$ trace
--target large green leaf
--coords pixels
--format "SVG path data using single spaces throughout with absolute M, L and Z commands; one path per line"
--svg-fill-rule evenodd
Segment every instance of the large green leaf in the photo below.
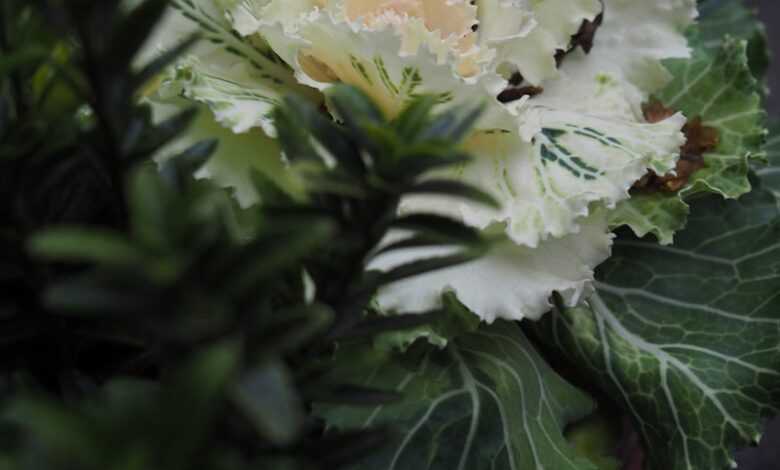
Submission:
M 739 201 L 725 201 L 714 196 L 694 203 L 688 229 L 680 233 L 674 247 L 662 246 L 653 241 L 624 237 L 616 242 L 614 255 L 598 272 L 597 294 L 590 299 L 587 306 L 554 313 L 535 327 L 542 340 L 577 364 L 633 416 L 644 439 L 652 470 L 717 470 L 731 467 L 733 449 L 758 441 L 763 419 L 779 411 L 780 405 L 780 226 L 775 198 L 767 191 L 757 190 Z
M 719 141 L 716 150 L 704 155 L 705 167 L 695 173 L 686 186 L 676 194 L 637 194 L 619 206 L 613 216 L 613 225 L 629 225 L 639 237 L 653 233 L 662 244 L 671 244 L 675 233 L 684 227 L 689 210 L 687 200 L 700 193 L 715 193 L 727 198 L 736 198 L 750 191 L 750 184 L 748 180 L 749 160 L 760 156 L 765 133 L 763 124 L 765 116 L 761 102 L 762 91 L 750 67 L 760 69 L 759 59 L 761 51 L 765 54 L 764 43 L 753 38 L 760 37 L 760 24 L 753 19 L 751 24 L 745 16 L 753 17 L 741 6 L 735 18 L 731 18 L 735 2 L 708 2 L 721 5 L 706 11 L 700 28 L 689 35 L 694 50 L 692 59 L 671 60 L 665 64 L 674 78 L 657 97 L 667 107 L 682 112 L 690 119 L 700 117 L 704 126 L 718 129 Z M 719 31 L 717 41 L 713 31 Z
M 676 80 L 658 97 L 666 106 L 680 110 L 690 117 L 701 117 L 704 126 L 718 129 L 719 145 L 715 151 L 704 155 L 705 168 L 695 173 L 689 185 L 681 192 L 685 196 L 706 191 L 720 194 L 728 198 L 736 198 L 750 191 L 751 186 L 748 180 L 749 159 L 761 155 L 766 133 L 764 125 L 765 116 L 757 83 L 749 68 L 746 55 L 747 43 L 743 40 L 726 39 L 713 60 L 703 53 L 692 60 L 669 64 Z
M 751 69 L 756 77 L 762 77 L 766 72 L 770 58 L 765 27 L 757 19 L 754 10 L 746 7 L 743 0 L 708 0 L 700 5 L 699 9 L 702 19 L 697 30 L 697 36 L 703 47 L 710 49 L 719 49 L 725 34 L 748 41 L 748 56 Z
M 596 469 L 586 460 L 577 456 L 561 434 L 565 425 L 589 414 L 592 409 L 591 400 L 557 376 L 541 358 L 514 323 L 500 321 L 450 342 L 446 349 L 438 349 L 425 342 L 419 342 L 402 356 L 380 348 L 341 351 L 337 373 L 353 381 L 359 376 L 363 379 L 358 385 L 398 391 L 404 399 L 393 404 L 357 410 L 353 408 L 327 407 L 319 410 L 332 428 L 352 428 L 388 425 L 399 431 L 382 451 L 370 456 L 354 468 L 377 470 L 417 470 L 534 469 L 577 470 Z

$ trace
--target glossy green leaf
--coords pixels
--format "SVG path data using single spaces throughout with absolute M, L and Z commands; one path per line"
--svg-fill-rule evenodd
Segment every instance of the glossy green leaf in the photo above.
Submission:
M 543 340 L 582 369 L 632 415 L 643 438 L 652 470 L 719 470 L 733 467 L 733 449 L 759 441 L 764 420 L 780 411 L 780 257 L 780 221 L 774 196 L 758 189 L 739 201 L 725 201 L 713 196 L 692 205 L 692 215 L 687 229 L 679 234 L 675 246 L 665 248 L 654 241 L 623 237 L 616 242 L 613 257 L 598 271 L 597 293 L 583 307 L 555 312 L 537 327 Z
M 426 469 L 434 470 L 511 469 L 547 468 L 565 470 L 596 470 L 593 465 L 575 454 L 563 437 L 563 429 L 568 422 L 581 418 L 593 410 L 591 400 L 557 376 L 541 358 L 514 323 L 499 321 L 450 342 L 446 349 L 439 349 L 424 342 L 418 343 L 403 355 L 380 349 L 360 349 L 344 348 L 337 357 L 337 374 L 346 379 L 359 380 L 362 385 L 394 390 L 405 396 L 401 402 L 362 409 L 334 407 L 318 407 L 319 414 L 326 418 L 331 429 L 367 428 L 388 425 L 397 432 L 381 451 L 371 455 L 352 468 L 378 470 Z

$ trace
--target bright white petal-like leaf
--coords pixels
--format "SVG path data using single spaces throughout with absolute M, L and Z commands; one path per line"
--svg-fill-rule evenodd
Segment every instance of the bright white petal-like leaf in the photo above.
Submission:
M 673 58 L 684 58 L 690 55 L 685 32 L 696 14 L 696 2 L 692 0 L 658 0 L 650 2 L 642 1 L 606 0 L 603 23 L 596 33 L 592 50 L 587 55 L 579 48 L 572 51 L 562 62 L 559 76 L 544 83 L 544 92 L 532 101 L 537 104 L 553 108 L 638 120 L 642 120 L 641 104 L 653 93 L 665 85 L 671 77 L 662 64 L 662 60 Z
M 241 133 L 260 126 L 266 133 L 273 135 L 274 131 L 269 114 L 284 94 L 294 92 L 318 100 L 316 93 L 297 83 L 291 70 L 260 40 L 244 40 L 237 36 L 222 3 L 215 0 L 202 1 L 176 0 L 168 22 L 174 25 L 192 24 L 204 37 L 197 47 L 171 71 L 159 90 L 163 98 L 182 96 L 210 107 L 217 120 L 237 133 Z M 164 33 L 163 38 L 169 47 L 183 39 L 172 36 L 187 31 L 183 26 Z M 164 44 L 157 48 L 165 48 Z
M 549 297 L 553 291 L 559 291 L 569 305 L 575 305 L 590 292 L 589 284 L 592 279 L 593 268 L 609 257 L 611 238 L 604 215 L 598 214 L 581 223 L 580 232 L 563 238 L 551 239 L 534 248 L 518 245 L 508 241 L 497 246 L 485 256 L 474 262 L 419 276 L 390 285 L 380 292 L 378 301 L 383 310 L 403 312 L 420 312 L 439 306 L 443 292 L 453 290 L 462 303 L 486 321 L 491 322 L 498 318 L 518 320 L 524 318 L 537 318 L 550 309 Z M 447 249 L 421 249 L 398 252 L 377 258 L 369 268 L 388 269 L 412 260 L 449 254 Z
M 556 52 L 568 50 L 572 35 L 578 32 L 584 21 L 593 21 L 602 11 L 602 6 L 599 0 L 558 0 L 532 1 L 480 0 L 478 4 L 480 8 L 480 26 L 485 28 L 480 34 L 480 40 L 496 48 L 498 65 L 509 64 L 521 73 L 528 82 L 539 86 L 546 79 L 557 76 Z
M 159 152 L 158 159 L 163 159 L 173 156 L 202 141 L 217 139 L 218 147 L 207 163 L 196 176 L 200 178 L 209 178 L 221 186 L 233 189 L 235 196 L 241 205 L 245 207 L 258 202 L 258 195 L 252 183 L 252 172 L 257 171 L 273 179 L 283 189 L 294 195 L 300 193 L 300 186 L 295 177 L 293 172 L 287 171 L 278 143 L 258 129 L 241 134 L 235 134 L 217 122 L 208 108 L 202 105 L 195 120 L 191 125 L 187 132 Z M 155 120 L 160 121 L 170 117 L 181 109 L 181 105 L 166 104 L 158 102 L 151 102 Z
M 270 115 L 275 106 L 280 104 L 280 94 L 266 86 L 258 78 L 257 71 L 244 61 L 238 61 L 221 65 L 213 61 L 205 62 L 195 57 L 189 57 L 178 64 L 172 74 L 165 82 L 160 90 L 164 97 L 181 96 L 209 106 L 218 122 L 229 128 L 235 133 L 242 133 L 259 126 L 269 133 L 274 133 Z
M 470 224 L 483 228 L 499 223 L 506 224 L 509 234 L 516 242 L 533 246 L 550 236 L 560 237 L 577 230 L 579 217 L 587 216 L 590 203 L 600 202 L 609 207 L 628 197 L 628 189 L 649 170 L 664 174 L 674 169 L 679 147 L 684 141 L 680 130 L 685 121 L 680 115 L 652 126 L 645 123 L 639 107 L 651 92 L 663 85 L 670 76 L 660 63 L 661 58 L 686 56 L 688 52 L 683 31 L 696 13 L 692 2 L 663 3 L 622 2 L 606 1 L 606 16 L 602 28 L 596 36 L 596 45 L 588 56 L 577 49 L 565 59 L 560 78 L 545 81 L 543 94 L 513 108 L 518 123 L 498 122 L 500 129 L 480 132 L 467 142 L 467 149 L 479 157 L 475 163 L 458 171 L 457 176 L 484 188 L 490 188 L 503 204 L 503 212 L 497 213 L 483 208 L 418 198 L 405 204 L 405 210 L 435 210 L 464 218 Z M 521 2 L 479 2 L 478 6 L 486 35 L 515 37 L 526 33 L 500 24 L 491 25 L 501 11 L 506 15 L 530 9 Z M 515 134 L 516 125 L 520 127 L 521 137 Z
M 302 8 L 297 15 L 278 15 L 266 13 L 280 8 L 277 1 L 273 1 L 257 9 L 253 29 L 244 29 L 243 33 L 264 37 L 278 54 L 295 69 L 297 78 L 302 82 L 323 90 L 335 83 L 346 83 L 359 87 L 375 100 L 388 115 L 396 115 L 409 99 L 424 94 L 437 95 L 442 103 L 458 101 L 473 102 L 489 102 L 491 107 L 484 121 L 488 126 L 507 125 L 508 115 L 493 98 L 499 93 L 505 82 L 498 74 L 484 70 L 484 63 L 490 58 L 482 55 L 476 46 L 465 52 L 457 48 L 464 36 L 455 34 L 443 36 L 441 32 L 429 30 L 423 18 L 392 11 L 383 16 L 374 13 L 367 1 L 359 8 L 349 2 L 333 2 L 326 8 Z M 470 24 L 465 17 L 458 24 Z M 442 24 L 442 28 L 455 26 Z

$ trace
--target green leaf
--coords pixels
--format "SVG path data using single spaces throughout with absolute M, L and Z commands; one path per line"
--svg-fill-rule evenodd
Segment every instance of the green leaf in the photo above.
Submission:
M 437 99 L 431 95 L 422 95 L 409 102 L 392 124 L 399 136 L 407 142 L 412 142 L 416 141 L 421 131 L 427 126 L 432 114 L 433 109 L 438 103 Z
M 409 188 L 405 191 L 408 194 L 443 195 L 455 198 L 455 197 L 475 202 L 491 208 L 498 209 L 500 205 L 493 196 L 471 185 L 454 180 L 436 179 L 428 179 Z
M 342 129 L 308 101 L 295 95 L 291 95 L 285 98 L 283 108 L 277 108 L 274 112 L 275 120 L 280 140 L 287 156 L 292 160 L 299 158 L 307 158 L 317 160 L 321 160 L 319 153 L 311 141 L 313 137 L 328 153 L 328 155 L 349 171 L 361 175 L 365 169 L 357 148 L 348 139 Z
M 757 18 L 755 12 L 744 5 L 743 0 L 711 0 L 703 3 L 699 9 L 702 20 L 697 29 L 697 35 L 703 47 L 710 49 L 719 49 L 725 35 L 748 41 L 748 56 L 751 69 L 756 77 L 762 77 L 766 73 L 770 59 L 765 26 Z
M 595 414 L 580 422 L 574 424 L 567 429 L 566 437 L 579 454 L 585 456 L 595 464 L 601 470 L 619 470 L 623 467 L 620 461 L 614 457 L 615 450 L 620 444 L 621 423 L 612 416 L 607 417 L 599 414 Z
M 630 199 L 619 204 L 614 212 L 610 214 L 612 226 L 628 225 L 637 235 L 642 236 L 649 234 L 655 235 L 661 244 L 668 245 L 673 242 L 675 233 L 685 227 L 690 210 L 688 205 L 682 198 L 675 194 L 633 194 Z
M 165 464 L 177 461 L 192 461 L 207 440 L 215 421 L 219 418 L 227 389 L 234 383 L 240 364 L 240 346 L 230 341 L 212 344 L 198 351 L 173 372 L 168 382 L 163 384 L 157 419 L 163 422 L 154 423 L 149 431 L 155 435 L 155 440 L 161 448 L 159 456 L 162 468 L 172 468 Z
M 473 247 L 475 248 L 465 249 L 450 255 L 437 256 L 433 256 L 412 261 L 396 266 L 384 272 L 380 272 L 375 276 L 369 278 L 359 292 L 364 293 L 373 292 L 380 287 L 409 278 L 467 263 L 474 261 L 485 254 L 487 247 Z
M 19 68 L 34 65 L 46 59 L 49 51 L 39 47 L 32 47 L 24 49 L 5 55 L 0 60 L 0 78 L 4 78 L 9 74 L 13 72 Z
M 736 198 L 750 191 L 751 186 L 748 180 L 749 160 L 761 155 L 766 133 L 764 125 L 765 116 L 757 83 L 747 64 L 746 42 L 726 39 L 713 61 L 703 54 L 692 60 L 670 64 L 670 68 L 675 77 L 673 83 L 658 97 L 665 105 L 681 111 L 690 117 L 701 117 L 703 125 L 717 129 L 720 137 L 716 152 L 704 155 L 705 168 L 695 173 L 689 185 L 681 193 L 686 196 L 701 192 L 713 192 L 728 198 Z
M 380 348 L 396 349 L 404 352 L 419 339 L 423 338 L 432 345 L 443 348 L 452 340 L 461 336 L 472 333 L 478 330 L 481 322 L 479 317 L 459 302 L 454 292 L 447 292 L 442 297 L 442 309 L 428 314 L 429 320 L 426 324 L 413 329 L 388 332 L 381 335 L 375 340 L 375 345 Z M 396 318 L 400 318 L 412 316 L 402 314 Z
M 382 450 L 367 457 L 352 468 L 378 470 L 426 469 L 433 470 L 514 469 L 548 468 L 559 470 L 596 470 L 593 465 L 576 455 L 562 435 L 563 427 L 569 422 L 587 415 L 593 406 L 589 398 L 565 382 L 550 369 L 526 339 L 516 324 L 500 321 L 453 341 L 443 350 L 420 342 L 403 356 L 379 349 L 343 348 L 337 356 L 336 375 L 353 380 L 360 377 L 361 385 L 401 392 L 406 399 L 399 402 L 363 409 L 319 406 L 317 411 L 326 418 L 330 428 L 350 429 L 389 425 L 397 431 Z
M 555 312 L 536 327 L 542 339 L 593 379 L 631 414 L 639 426 L 652 470 L 721 470 L 734 466 L 732 450 L 758 441 L 764 419 L 780 411 L 780 249 L 780 222 L 774 197 L 766 191 L 757 190 L 738 201 L 726 201 L 713 196 L 694 204 L 688 228 L 678 235 L 676 246 L 668 247 L 628 237 L 617 240 L 613 256 L 597 273 L 597 292 L 584 307 Z
M 261 434 L 271 442 L 280 446 L 289 445 L 299 438 L 304 428 L 305 414 L 303 404 L 294 386 L 294 381 L 288 369 L 281 361 L 274 360 L 258 366 L 245 375 L 236 386 L 233 392 L 233 399 L 237 405 L 243 409 Z
M 303 256 L 324 245 L 335 230 L 333 225 L 329 220 L 321 218 L 312 218 L 306 230 L 302 230 L 303 224 L 298 220 L 289 221 L 289 228 L 284 226 L 285 221 L 277 219 L 275 222 L 278 233 L 273 233 L 263 237 L 258 237 L 250 243 L 241 251 L 224 278 L 224 291 L 236 295 L 251 294 L 264 282 L 277 276 L 286 269 L 293 269 Z M 258 263 L 257 259 L 262 259 L 262 263 Z
M 59 456 L 69 458 L 82 457 L 81 464 L 85 463 L 83 457 L 94 455 L 98 452 L 94 440 L 96 430 L 80 416 L 78 412 L 66 408 L 54 403 L 38 398 L 27 398 L 18 400 L 8 407 L 3 418 L 19 424 L 25 423 L 30 433 L 34 433 L 39 440 L 49 451 Z
M 355 87 L 344 85 L 336 85 L 328 89 L 327 96 L 335 111 L 348 127 L 357 130 L 368 124 L 372 124 L 381 125 L 386 123 L 385 117 L 382 112 L 366 93 Z
M 29 246 L 31 252 L 36 255 L 58 261 L 103 263 L 117 265 L 141 263 L 147 256 L 119 234 L 95 229 L 69 228 L 58 228 L 49 230 L 38 235 L 31 239 Z
M 482 240 L 479 231 L 455 219 L 437 214 L 417 213 L 403 216 L 392 221 L 389 225 L 393 228 L 411 231 L 437 238 L 444 242 L 455 242 L 479 244 Z
M 110 52 L 107 56 L 120 60 L 125 64 L 130 63 L 132 58 L 138 53 L 141 48 L 149 39 L 155 27 L 161 20 L 169 6 L 167 0 L 146 0 L 131 11 L 114 33 L 116 40 L 114 44 L 109 44 Z
M 451 110 L 436 117 L 422 133 L 421 138 L 427 140 L 439 140 L 447 142 L 461 142 L 464 137 L 470 132 L 483 113 L 485 106 L 480 105 L 478 106 L 469 108 L 463 107 Z
M 690 119 L 700 117 L 704 126 L 715 128 L 720 136 L 716 150 L 704 155 L 705 167 L 694 174 L 687 185 L 673 197 L 663 193 L 647 194 L 632 198 L 619 205 L 612 217 L 612 226 L 629 225 L 639 237 L 652 232 L 662 244 L 671 244 L 676 231 L 684 227 L 688 210 L 686 201 L 700 193 L 715 193 L 727 198 L 736 198 L 750 191 L 751 187 L 748 177 L 750 159 L 760 157 L 765 134 L 763 124 L 765 116 L 761 103 L 761 95 L 758 84 L 751 72 L 748 62 L 748 45 L 746 41 L 727 37 L 719 47 L 712 49 L 697 39 L 692 39 L 694 58 L 668 61 L 666 65 L 674 77 L 672 81 L 657 97 L 666 107 L 682 112 Z

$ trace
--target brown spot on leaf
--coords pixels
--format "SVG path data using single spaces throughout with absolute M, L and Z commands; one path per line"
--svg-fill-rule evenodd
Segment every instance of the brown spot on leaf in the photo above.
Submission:
M 555 57 L 556 66 L 560 67 L 563 61 L 568 54 L 578 47 L 581 47 L 585 53 L 590 53 L 593 47 L 595 36 L 603 22 L 605 9 L 602 0 L 602 12 L 591 21 L 584 20 L 579 30 L 571 38 L 568 49 L 558 49 L 555 53 Z M 520 72 L 516 72 L 509 78 L 510 87 L 506 89 L 508 90 L 512 87 L 518 87 L 523 83 L 524 79 Z M 524 87 L 530 89 L 537 89 L 538 93 L 528 93 L 531 97 L 539 93 L 543 90 L 538 87 Z M 499 94 L 499 102 L 501 98 Z
M 596 34 L 598 30 L 603 23 L 605 11 L 605 8 L 602 1 L 602 11 L 599 15 L 595 17 L 593 21 L 584 20 L 577 33 L 572 36 L 568 49 L 560 49 L 556 51 L 555 58 L 556 64 L 559 68 L 566 56 L 578 47 L 581 47 L 586 54 L 592 50 Z
M 595 37 L 597 31 L 603 23 L 604 15 L 603 11 L 592 21 L 584 20 L 578 32 L 573 36 L 570 49 L 573 49 L 579 46 L 587 53 L 588 53 L 592 50 Z
M 642 108 L 645 120 L 650 123 L 658 123 L 674 115 L 676 112 L 672 109 L 666 107 L 659 101 L 654 99 L 648 103 L 643 104 Z
M 514 72 L 508 80 L 510 85 L 516 87 L 520 86 L 523 82 L 524 78 L 520 72 Z
M 720 137 L 717 129 L 703 125 L 701 117 L 696 117 L 688 121 L 683 130 L 687 138 L 687 140 L 683 147 L 681 152 L 683 156 L 701 156 L 708 152 L 714 151 L 718 146 L 720 141 Z
M 703 168 L 705 164 L 702 156 L 698 155 L 682 155 L 677 163 L 675 174 L 670 174 L 663 176 L 656 176 L 653 183 L 656 189 L 666 192 L 675 193 L 679 191 L 685 187 L 695 172 Z
M 568 50 L 558 49 L 555 54 L 554 59 L 555 57 L 556 67 L 560 67 L 563 62 L 564 59 L 568 53 Z
M 703 155 L 716 149 L 719 143 L 720 139 L 717 129 L 703 125 L 700 116 L 689 120 L 682 130 L 686 137 L 686 143 L 680 148 L 680 157 L 674 173 L 660 176 L 651 171 L 634 184 L 634 189 L 646 191 L 661 191 L 675 194 L 687 185 L 694 173 L 705 167 Z M 664 106 L 661 102 L 655 100 L 643 105 L 643 112 L 646 120 L 651 123 L 656 123 L 664 120 L 674 115 L 675 111 Z
M 507 103 L 518 100 L 526 96 L 533 97 L 543 92 L 543 88 L 534 86 L 525 86 L 521 87 L 508 87 L 499 94 L 497 98 L 501 103 Z

